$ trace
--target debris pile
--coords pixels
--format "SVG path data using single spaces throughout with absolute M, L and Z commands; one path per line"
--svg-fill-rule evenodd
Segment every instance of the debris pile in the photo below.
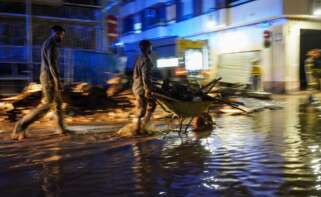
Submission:
M 70 86 L 67 86 L 64 91 L 63 95 L 68 105 L 74 108 L 89 109 L 100 107 L 104 107 L 109 105 L 112 103 L 108 102 L 108 101 L 106 93 L 106 89 L 101 87 L 95 86 L 91 86 L 90 84 L 86 83 L 81 83 Z
M 170 98 L 182 101 L 208 101 L 213 100 L 214 97 L 208 95 L 211 91 L 218 83 L 221 79 L 222 78 L 217 78 L 219 79 L 215 79 L 205 86 L 202 87 L 198 85 L 194 84 L 185 84 L 177 82 L 166 80 L 161 83 L 157 82 L 154 82 L 154 87 L 155 87 L 154 91 L 159 94 L 161 94 Z M 216 97 L 220 95 L 218 94 L 217 93 Z
M 93 86 L 87 83 L 78 83 L 71 85 L 64 87 L 63 98 L 64 103 L 63 106 L 71 115 L 82 115 L 86 113 L 90 110 L 96 111 L 100 111 L 121 106 L 121 108 L 127 108 L 133 105 L 130 100 L 126 94 L 120 94 L 120 91 L 117 92 L 117 97 L 111 97 L 107 95 L 108 89 L 105 87 Z M 18 116 L 26 114 L 40 103 L 41 99 L 41 84 L 30 83 L 21 93 L 15 96 L 0 99 L 0 115 L 6 116 L 11 120 L 16 121 L 17 117 Z
M 130 79 L 122 75 L 116 75 L 106 82 L 106 87 L 94 86 L 81 82 L 66 86 L 64 88 L 63 98 L 64 102 L 63 106 L 67 113 L 71 119 L 78 119 L 77 115 L 93 115 L 97 113 L 101 114 L 93 118 L 104 120 L 109 118 L 114 119 L 127 119 L 133 116 L 133 107 L 135 103 L 135 99 L 130 88 Z M 153 82 L 155 89 L 152 91 L 172 100 L 187 102 L 196 102 L 200 103 L 205 102 L 212 104 L 210 108 L 213 113 L 238 114 L 248 113 L 255 111 L 246 102 L 239 97 L 242 95 L 235 95 L 236 90 L 234 92 L 221 86 L 220 80 L 220 78 L 213 80 L 206 85 L 201 85 L 197 83 L 169 81 L 169 80 Z M 19 116 L 27 114 L 40 103 L 41 95 L 41 84 L 31 83 L 19 94 L 11 97 L 0 98 L 0 116 L 4 117 L 12 121 L 16 121 Z M 160 114 L 162 112 L 157 112 L 156 116 L 164 117 L 168 113 Z M 195 110 L 191 107 L 187 107 L 192 111 Z M 103 112 L 105 117 L 101 117 Z M 218 87 L 218 82 L 220 86 Z
M 111 97 L 116 95 L 120 93 L 125 90 L 129 89 L 130 85 L 130 80 L 123 74 L 117 74 L 106 82 L 108 86 L 108 89 L 106 91 L 107 96 Z

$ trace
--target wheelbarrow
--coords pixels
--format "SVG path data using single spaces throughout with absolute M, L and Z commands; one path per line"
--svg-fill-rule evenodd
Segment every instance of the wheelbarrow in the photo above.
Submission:
M 178 117 L 179 121 L 179 133 L 181 133 L 183 128 L 183 124 L 186 119 L 190 119 L 185 129 L 185 133 L 186 133 L 194 118 L 198 117 L 199 116 L 203 113 L 209 110 L 210 105 L 212 105 L 214 101 L 183 101 L 172 98 L 158 93 L 153 93 L 153 95 L 156 101 L 164 111 L 170 113 L 174 114 Z

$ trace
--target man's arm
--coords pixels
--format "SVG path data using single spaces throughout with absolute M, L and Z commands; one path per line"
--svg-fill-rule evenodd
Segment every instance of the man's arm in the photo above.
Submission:
M 148 62 L 144 62 L 143 66 L 142 64 L 142 70 L 141 68 L 142 74 L 142 79 L 144 86 L 145 93 L 148 95 L 151 93 L 152 89 L 152 82 L 151 69 L 152 69 Z
M 57 47 L 53 46 L 49 48 L 48 55 L 50 59 L 49 60 L 49 64 L 48 66 L 52 77 L 54 81 L 55 90 L 57 91 L 61 91 L 62 90 L 62 86 L 60 82 L 60 79 L 58 70 L 57 65 L 58 67 L 58 51 Z

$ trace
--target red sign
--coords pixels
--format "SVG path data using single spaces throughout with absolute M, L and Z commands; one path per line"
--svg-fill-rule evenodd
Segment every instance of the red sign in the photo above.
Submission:
M 108 38 L 109 42 L 111 42 L 115 41 L 118 37 L 118 22 L 117 17 L 116 17 L 112 15 L 108 15 L 107 17 L 106 15 L 106 19 L 107 35 L 107 40 Z
M 272 32 L 268 30 L 266 30 L 263 32 L 264 40 L 264 46 L 265 48 L 269 48 L 271 45 L 271 38 Z
M 265 30 L 264 33 L 264 38 L 267 39 L 271 37 L 271 31 L 267 30 Z

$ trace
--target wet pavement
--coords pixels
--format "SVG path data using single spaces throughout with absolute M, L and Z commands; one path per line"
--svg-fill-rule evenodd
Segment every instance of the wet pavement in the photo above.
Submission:
M 321 196 L 321 112 L 317 106 L 306 105 L 306 97 L 300 96 L 284 96 L 277 99 L 283 105 L 285 109 L 273 110 L 266 110 L 253 113 L 248 116 L 229 116 L 223 115 L 216 118 L 217 128 L 210 132 L 196 133 L 190 132 L 188 136 L 181 138 L 175 133 L 171 133 L 165 136 L 126 138 L 120 138 L 113 135 L 114 131 L 121 127 L 121 124 L 112 126 L 101 126 L 100 130 L 106 128 L 107 132 L 82 135 L 57 137 L 45 128 L 32 129 L 30 138 L 20 143 L 15 143 L 9 140 L 7 131 L 0 133 L 0 196 L 9 197 L 24 197 L 53 196 L 74 197 L 131 196 L 266 196 Z

